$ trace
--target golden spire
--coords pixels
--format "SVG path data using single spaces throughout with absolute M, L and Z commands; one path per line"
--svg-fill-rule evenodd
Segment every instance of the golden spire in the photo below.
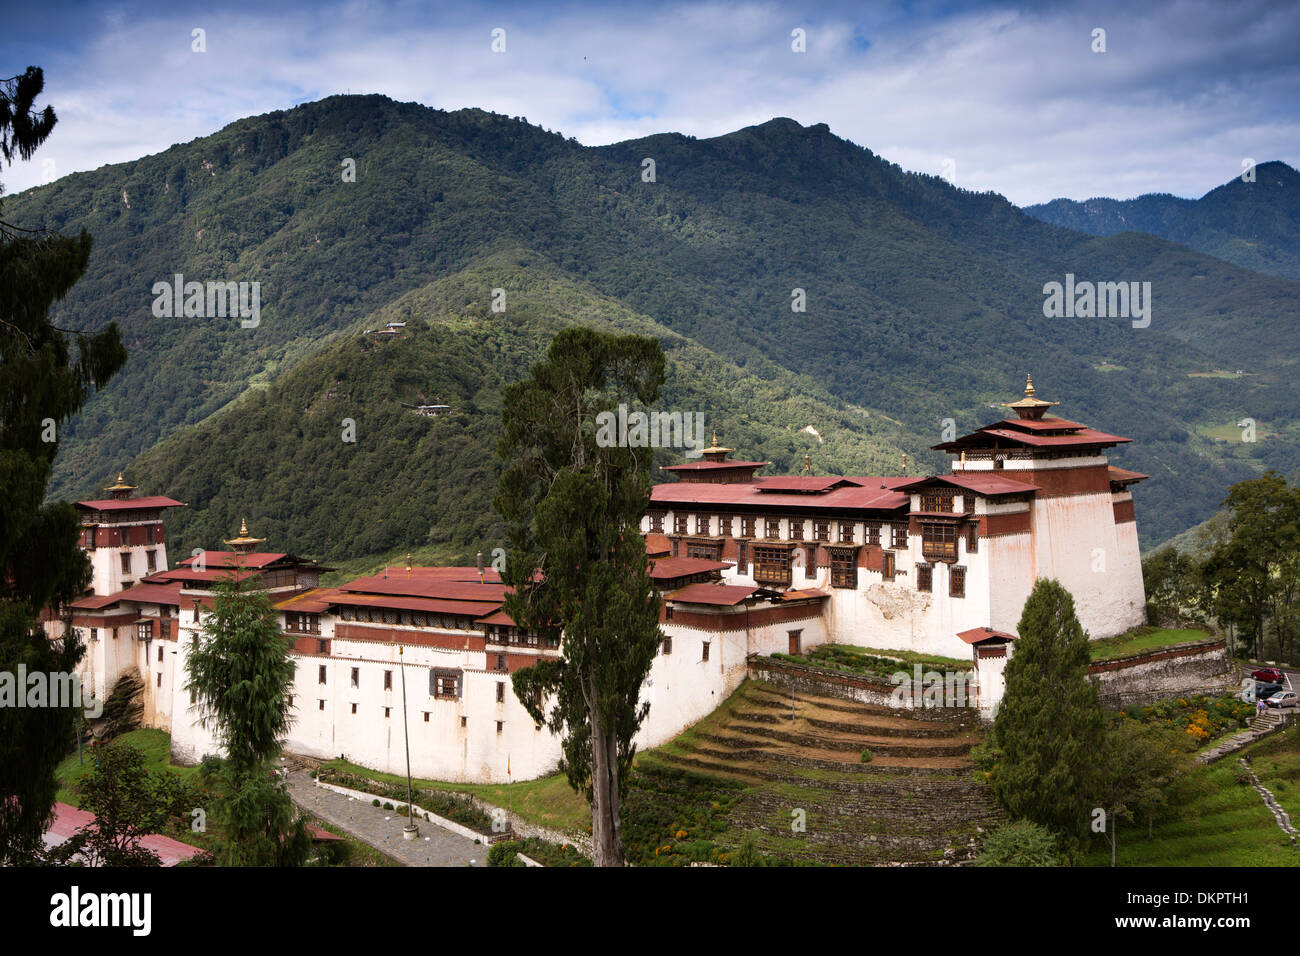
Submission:
M 903 451 L 902 458 L 902 467 L 903 475 L 906 476 L 907 472 L 907 453 Z
M 124 473 L 119 471 L 116 482 L 105 489 L 113 493 L 114 498 L 120 499 L 129 497 L 130 492 L 134 491 L 136 487 L 125 482 Z
M 1027 374 L 1027 378 L 1024 397 L 1016 402 L 1008 403 L 1001 403 L 1003 407 L 1012 408 L 1017 412 L 1018 417 L 1024 420 L 1037 420 L 1042 418 L 1047 408 L 1057 405 L 1060 403 L 1044 401 L 1037 398 L 1031 375 Z
M 247 528 L 246 521 L 242 516 L 239 536 L 233 539 L 225 540 L 224 543 L 233 547 L 236 552 L 243 553 L 248 553 L 252 551 L 254 546 L 265 542 L 266 538 L 255 538 L 251 536 Z
M 811 462 L 809 454 L 805 454 L 804 470 L 804 474 L 810 474 L 811 470 Z

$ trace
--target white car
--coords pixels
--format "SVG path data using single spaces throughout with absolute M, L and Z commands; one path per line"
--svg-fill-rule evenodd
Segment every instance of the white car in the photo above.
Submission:
M 1293 691 L 1278 691 L 1264 701 L 1269 708 L 1296 707 L 1298 702 L 1297 694 Z

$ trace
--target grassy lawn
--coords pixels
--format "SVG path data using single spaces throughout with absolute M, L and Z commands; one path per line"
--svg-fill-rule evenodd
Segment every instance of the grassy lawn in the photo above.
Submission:
M 1300 725 L 1293 721 L 1286 729 L 1282 730 L 1249 748 L 1252 768 L 1263 786 L 1272 792 L 1279 805 L 1291 817 L 1292 825 L 1300 829 Z
M 1297 792 L 1296 775 L 1300 773 L 1300 757 L 1294 752 L 1296 744 L 1295 728 L 1288 729 L 1290 740 L 1283 740 L 1283 733 L 1195 771 L 1202 778 L 1200 792 L 1184 810 L 1182 818 L 1155 824 L 1154 839 L 1148 841 L 1145 821 L 1120 821 L 1117 833 L 1117 861 L 1119 866 L 1300 866 L 1300 850 L 1292 847 L 1254 788 L 1236 782 L 1239 756 L 1249 754 L 1257 774 L 1266 787 L 1274 789 L 1265 779 L 1273 762 L 1279 767 L 1272 781 L 1287 780 L 1293 806 Z M 1110 862 L 1109 836 L 1097 833 L 1084 865 L 1108 866 Z M 1282 796 L 1278 800 L 1290 812 Z
M 170 736 L 166 731 L 150 728 L 142 728 L 117 737 L 112 743 L 129 743 L 144 754 L 144 768 L 149 772 L 164 770 L 172 772 L 188 783 L 199 786 L 198 766 L 189 767 L 172 764 L 170 760 Z M 55 771 L 60 786 L 55 799 L 73 806 L 80 807 L 80 800 L 74 786 L 92 770 L 94 758 L 89 748 L 83 746 L 83 761 L 79 763 L 75 752 L 63 760 Z
M 413 785 L 418 788 L 471 794 L 491 804 L 507 808 L 536 825 L 572 832 L 585 833 L 590 825 L 590 811 L 584 798 L 573 791 L 564 775 L 558 774 L 549 777 L 509 784 L 483 784 L 459 783 L 413 778 Z M 323 766 L 364 776 L 374 780 L 405 785 L 406 777 L 372 770 L 348 761 L 335 759 L 324 763 Z
M 1212 639 L 1213 635 L 1201 629 L 1171 629 L 1142 626 L 1115 637 L 1089 642 L 1092 661 L 1108 660 L 1136 654 L 1140 652 L 1182 643 Z

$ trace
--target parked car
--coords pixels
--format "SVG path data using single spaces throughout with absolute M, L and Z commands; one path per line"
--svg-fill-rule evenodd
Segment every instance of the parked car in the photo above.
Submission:
M 1270 683 L 1281 683 L 1284 678 L 1283 672 L 1275 668 L 1262 668 L 1252 672 L 1251 677 L 1258 681 Z
M 1299 701 L 1295 692 L 1291 691 L 1281 691 L 1272 695 L 1265 700 L 1266 705 L 1271 708 L 1296 707 Z
M 1254 696 L 1256 700 L 1266 700 L 1275 694 L 1285 689 L 1279 684 L 1256 684 L 1254 691 Z

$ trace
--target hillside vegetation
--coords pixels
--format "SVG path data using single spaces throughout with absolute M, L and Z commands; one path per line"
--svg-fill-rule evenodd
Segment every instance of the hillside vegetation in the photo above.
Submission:
M 809 451 L 816 471 L 898 472 L 902 452 L 928 470 L 945 466 L 925 449 L 941 440 L 946 419 L 961 433 L 997 418 L 1031 371 L 1042 396 L 1062 402 L 1061 415 L 1136 439 L 1115 461 L 1154 476 L 1138 490 L 1139 528 L 1148 547 L 1207 517 L 1229 484 L 1294 459 L 1300 443 L 1293 308 L 1297 283 L 1252 272 L 1150 235 L 1089 236 L 1034 220 L 999 196 L 958 190 L 939 178 L 910 174 L 830 132 L 782 118 L 705 141 L 670 133 L 593 149 L 516 119 L 468 109 L 450 113 L 376 96 L 341 96 L 246 120 L 154 156 L 65 178 L 7 200 L 6 216 L 21 226 L 90 231 L 96 240 L 88 273 L 58 309 L 61 327 L 94 328 L 116 319 L 132 356 L 122 372 L 62 434 L 53 495 L 94 496 L 121 467 L 146 492 L 174 495 L 192 506 L 177 522 L 182 545 L 211 545 L 244 511 L 285 549 L 357 559 L 441 543 L 464 554 L 495 533 L 485 504 L 494 473 L 494 398 L 501 383 L 519 375 L 557 328 L 574 321 L 656 329 L 673 359 L 670 408 L 701 413 L 739 453 L 773 460 L 770 473 L 797 469 Z M 1152 325 L 1135 330 L 1128 319 L 1045 319 L 1042 287 L 1071 273 L 1082 279 L 1152 282 Z M 237 318 L 155 318 L 152 287 L 179 274 L 187 279 L 261 282 L 261 325 L 242 329 Z M 369 351 L 355 333 L 407 315 L 434 328 Z M 413 420 L 396 404 L 421 397 L 458 408 L 448 420 Z M 1259 442 L 1224 441 L 1216 431 L 1247 416 L 1259 421 Z M 328 439 L 346 416 L 359 426 L 355 447 Z M 506 291 L 506 313 L 489 311 L 495 289 Z M 356 160 L 356 182 L 342 181 L 343 160 Z M 655 159 L 655 182 L 642 181 L 643 159 Z M 794 289 L 806 294 L 806 312 L 791 311 Z M 173 434 L 178 441 L 132 460 Z

